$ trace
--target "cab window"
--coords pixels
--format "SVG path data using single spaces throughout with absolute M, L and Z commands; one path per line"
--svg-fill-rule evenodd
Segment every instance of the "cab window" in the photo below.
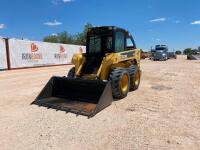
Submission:
M 90 55 L 92 53 L 100 53 L 101 51 L 101 37 L 99 36 L 93 36 L 89 38 L 89 51 Z
M 135 46 L 133 42 L 130 37 L 127 37 L 126 42 L 126 49 L 128 50 L 135 49 Z
M 106 50 L 107 52 L 111 52 L 111 51 L 113 47 L 112 44 L 113 46 L 112 41 L 113 40 L 111 36 L 108 37 L 106 37 Z
M 115 47 L 115 52 L 119 52 L 124 51 L 125 45 L 125 41 L 124 43 L 125 36 L 124 32 L 119 31 L 117 32 L 116 33 Z

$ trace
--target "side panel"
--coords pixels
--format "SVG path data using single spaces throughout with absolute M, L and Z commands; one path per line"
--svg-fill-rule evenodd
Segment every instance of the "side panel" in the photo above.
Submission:
M 128 60 L 132 60 L 136 61 L 138 65 L 140 64 L 141 54 L 141 50 L 139 49 L 134 49 L 136 50 L 131 50 L 118 53 L 119 57 L 120 57 L 117 63 L 120 62 L 122 62 Z
M 5 40 L 4 39 L 0 39 L 0 70 L 8 69 L 7 68 L 7 64 L 6 51 Z
M 71 60 L 73 56 L 73 54 L 83 52 L 85 52 L 85 47 L 83 46 L 74 45 L 60 44 L 42 42 L 30 41 L 18 40 L 14 39 L 10 39 L 9 41 L 10 55 L 11 68 L 33 67 L 38 66 L 58 65 L 63 64 L 71 64 Z
M 101 69 L 100 78 L 102 80 L 107 80 L 112 69 L 115 68 L 120 67 L 124 68 L 128 67 L 133 64 L 134 61 L 136 61 L 137 65 L 140 66 L 140 61 L 141 53 L 140 49 L 136 49 L 134 50 L 126 51 L 118 53 L 113 53 L 109 55 L 107 55 L 104 59 L 102 63 L 102 65 L 100 69 Z

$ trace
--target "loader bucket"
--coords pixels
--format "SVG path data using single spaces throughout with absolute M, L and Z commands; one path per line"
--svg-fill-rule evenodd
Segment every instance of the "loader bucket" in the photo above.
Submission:
M 82 115 L 90 117 L 92 117 L 100 111 L 110 105 L 113 101 L 111 87 L 110 82 L 104 82 L 100 80 L 95 80 L 75 79 L 71 79 L 64 77 L 52 77 L 44 88 L 39 95 L 32 104 L 36 104 L 37 105 L 64 111 Z

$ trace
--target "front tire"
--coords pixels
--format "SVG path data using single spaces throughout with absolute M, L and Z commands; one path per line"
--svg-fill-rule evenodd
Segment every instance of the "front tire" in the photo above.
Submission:
M 112 93 L 113 97 L 117 99 L 121 99 L 127 96 L 128 93 L 130 88 L 130 76 L 128 71 L 124 69 L 114 69 L 111 73 L 110 78 L 112 89 Z

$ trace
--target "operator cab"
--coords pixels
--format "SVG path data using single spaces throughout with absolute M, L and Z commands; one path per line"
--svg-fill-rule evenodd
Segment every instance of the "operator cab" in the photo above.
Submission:
M 136 48 L 135 43 L 130 33 L 127 31 L 123 29 L 117 27 L 111 26 L 105 26 L 103 27 L 98 27 L 90 28 L 88 29 L 87 40 L 87 55 L 102 54 L 110 53 L 121 52 L 123 51 L 131 48 L 134 49 Z
M 113 26 L 102 26 L 104 27 L 99 27 L 89 28 L 88 30 L 87 37 L 86 56 L 86 61 L 83 67 L 82 73 L 85 74 L 96 74 L 100 66 L 104 56 L 109 53 L 116 53 L 124 51 L 136 49 L 136 46 L 134 41 L 133 38 L 129 32 L 123 29 Z

